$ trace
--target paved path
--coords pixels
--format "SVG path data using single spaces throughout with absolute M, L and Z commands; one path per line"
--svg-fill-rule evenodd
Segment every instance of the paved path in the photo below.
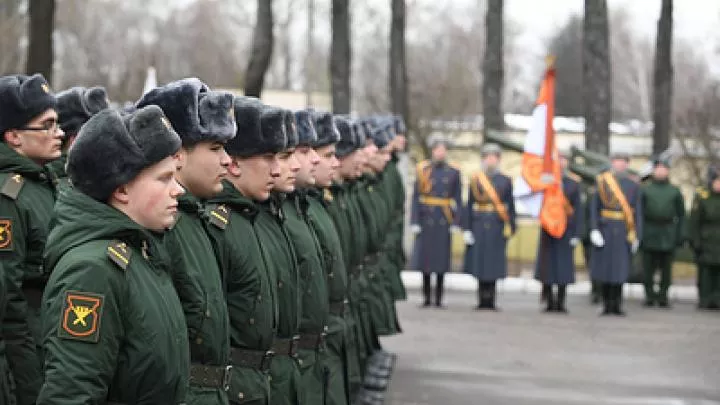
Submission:
M 698 312 L 692 302 L 677 301 L 672 310 L 644 309 L 636 299 L 626 304 L 628 318 L 600 317 L 584 295 L 570 295 L 568 304 L 570 315 L 552 315 L 539 312 L 538 294 L 512 290 L 505 291 L 498 300 L 503 311 L 497 313 L 479 312 L 472 309 L 476 302 L 474 294 L 462 291 L 448 291 L 447 309 L 419 309 L 420 296 L 412 289 L 409 301 L 398 304 L 404 334 L 382 340 L 385 347 L 400 356 L 386 405 L 528 405 L 601 404 L 624 405 L 701 405 L 720 404 L 720 313 Z

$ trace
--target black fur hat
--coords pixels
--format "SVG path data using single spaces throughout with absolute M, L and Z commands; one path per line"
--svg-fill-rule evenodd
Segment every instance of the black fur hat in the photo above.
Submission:
M 56 99 L 50 89 L 49 85 L 43 76 L 39 74 L 31 76 L 18 74 L 0 77 L 0 137 L 8 130 L 22 128 L 33 119 L 47 110 L 56 108 Z
M 87 120 L 95 114 L 104 109 L 108 108 L 109 102 L 105 88 L 101 87 L 83 88 L 85 87 L 74 87 L 56 94 L 57 104 L 57 109 L 59 117 L 59 124 L 61 128 L 66 134 L 76 134 Z
M 389 135 L 391 127 L 394 123 L 392 121 L 382 120 L 373 120 L 373 123 L 369 120 L 364 120 L 366 131 L 369 135 L 369 137 L 377 147 L 381 149 L 388 145 L 390 141 L 390 137 Z
M 298 137 L 298 146 L 312 146 L 317 142 L 318 136 L 315 126 L 312 112 L 307 110 L 299 110 L 299 111 L 294 112 Z
M 346 116 L 335 116 L 334 119 L 340 135 L 340 139 L 336 147 L 336 157 L 341 158 L 349 155 L 357 149 L 357 137 L 350 121 Z
M 175 130 L 180 136 L 184 146 L 190 146 L 205 141 L 216 141 L 225 142 L 235 136 L 236 128 L 232 94 L 227 92 L 212 91 L 197 78 L 186 78 L 155 88 L 143 96 L 137 104 L 138 108 L 152 104 L 160 106 Z
M 285 132 L 287 138 L 287 142 L 286 149 L 296 148 L 299 144 L 299 136 L 297 128 L 297 124 L 294 115 L 292 111 L 283 109 L 283 116 Z
M 261 127 L 262 137 L 265 142 L 271 142 L 275 145 L 282 144 L 282 148 L 280 151 L 290 148 L 287 135 L 286 126 L 286 110 L 276 107 L 264 105 L 261 110 Z
M 236 137 L 227 142 L 225 146 L 226 152 L 232 156 L 249 157 L 269 153 L 277 153 L 285 149 L 286 143 L 286 138 L 282 132 L 277 133 L 273 136 L 266 137 L 262 129 L 262 114 L 266 106 L 261 103 L 259 99 L 252 97 L 236 97 L 234 102 L 235 118 L 237 125 L 237 133 Z
M 340 134 L 332 114 L 328 112 L 314 112 L 314 121 L 317 134 L 317 139 L 313 146 L 315 148 L 319 148 L 339 142 L 340 138 Z
M 364 127 L 359 119 L 351 119 L 351 125 L 353 129 L 355 140 L 355 145 L 357 149 L 362 148 L 366 145 L 369 135 L 366 131 Z
M 67 166 L 68 175 L 74 187 L 98 201 L 106 202 L 115 189 L 121 185 L 126 184 L 136 177 L 140 171 L 176 153 L 181 146 L 181 140 L 159 107 L 150 105 L 122 117 L 118 112 L 108 109 L 104 110 L 91 117 L 82 127 L 69 152 Z

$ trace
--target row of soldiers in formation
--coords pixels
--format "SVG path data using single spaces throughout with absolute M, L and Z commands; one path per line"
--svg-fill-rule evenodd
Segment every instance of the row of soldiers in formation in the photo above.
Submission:
M 400 333 L 394 302 L 406 298 L 401 279 L 404 190 L 396 162 L 398 153 L 405 149 L 404 124 L 400 117 L 380 116 L 361 119 L 310 110 L 293 111 L 265 105 L 258 100 L 213 90 L 197 79 L 184 79 L 150 90 L 128 111 L 112 110 L 103 88 L 74 88 L 54 95 L 42 75 L 0 77 L 0 267 L 2 323 L 0 345 L 0 404 L 258 404 L 269 405 L 382 403 L 395 358 L 380 347 L 379 337 Z
M 687 241 L 694 251 L 698 268 L 699 308 L 720 309 L 720 220 L 720 170 L 714 167 L 708 169 L 707 187 L 698 188 L 688 221 L 683 197 L 679 189 L 669 182 L 670 163 L 667 159 L 654 158 L 652 175 L 644 184 L 628 173 L 629 155 L 618 153 L 611 156 L 611 166 L 597 177 L 594 187 L 584 191 L 580 177 L 568 171 L 568 155 L 561 152 L 560 162 L 563 169 L 562 186 L 566 201 L 567 230 L 557 239 L 542 229 L 537 250 L 534 273 L 536 279 L 542 283 L 542 299 L 546 304 L 545 311 L 566 313 L 566 287 L 575 281 L 574 250 L 581 243 L 585 244 L 586 259 L 595 290 L 603 302 L 602 315 L 625 315 L 622 306 L 622 290 L 631 272 L 634 254 L 642 251 L 645 306 L 669 307 L 668 291 L 672 281 L 672 266 L 676 249 Z M 410 230 L 416 236 L 410 267 L 423 272 L 424 307 L 442 305 L 444 275 L 451 267 L 451 234 L 461 232 L 466 245 L 464 270 L 478 279 L 478 309 L 496 309 L 496 282 L 507 276 L 506 243 L 517 230 L 512 180 L 498 170 L 501 154 L 500 146 L 486 143 L 482 150 L 482 169 L 470 177 L 467 203 L 461 201 L 461 170 L 446 161 L 448 139 L 431 138 L 432 159 L 418 163 L 413 198 Z M 431 282 L 433 272 L 436 276 L 436 290 L 433 298 Z M 660 272 L 659 286 L 654 280 Z

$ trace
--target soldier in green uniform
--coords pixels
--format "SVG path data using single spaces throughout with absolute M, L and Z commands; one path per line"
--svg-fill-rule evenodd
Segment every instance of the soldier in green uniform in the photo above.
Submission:
M 229 379 L 229 320 L 221 273 L 211 241 L 207 233 L 207 223 L 203 202 L 222 191 L 222 179 L 226 174 L 230 159 L 224 149 L 224 143 L 235 136 L 236 129 L 233 106 L 233 96 L 229 93 L 212 91 L 199 80 L 194 78 L 180 80 L 152 90 L 137 103 L 138 107 L 157 105 L 163 109 L 171 124 L 180 136 L 183 145 L 179 153 L 180 168 L 175 176 L 186 191 L 179 199 L 179 212 L 177 220 L 168 236 L 167 246 L 172 258 L 176 261 L 176 270 L 173 276 L 175 285 L 185 313 L 191 359 L 188 404 L 226 404 Z
M 350 405 L 349 388 L 351 374 L 355 376 L 355 380 L 359 382 L 359 369 L 356 357 L 348 357 L 352 340 L 346 336 L 351 321 L 347 296 L 348 276 L 343 257 L 340 237 L 327 209 L 332 202 L 332 197 L 328 189 L 331 185 L 339 164 L 335 155 L 336 145 L 340 137 L 332 115 L 328 113 L 316 113 L 314 119 L 317 137 L 312 146 L 319 157 L 314 173 L 315 187 L 308 190 L 308 218 L 319 243 L 323 257 L 324 271 L 327 279 L 329 312 L 326 342 L 326 350 L 321 356 L 323 365 L 327 378 L 325 405 Z
M 679 188 L 671 184 L 668 177 L 670 165 L 667 160 L 657 158 L 653 160 L 654 168 L 651 181 L 642 188 L 643 221 L 644 229 L 641 245 L 643 253 L 644 284 L 645 290 L 645 306 L 651 307 L 656 304 L 664 308 L 669 308 L 668 291 L 672 281 L 672 265 L 675 251 L 683 242 L 683 231 L 685 215 L 684 201 Z M 659 290 L 655 289 L 654 277 L 658 268 L 660 272 L 660 281 Z
M 294 153 L 298 140 L 294 127 L 292 113 L 286 110 L 267 106 L 263 111 L 261 117 L 261 127 L 265 138 L 287 136 L 286 148 L 278 154 L 279 164 L 279 175 L 272 184 L 273 192 L 269 199 L 260 203 L 260 208 L 255 220 L 257 233 L 273 278 L 278 305 L 278 326 L 272 349 L 275 353 L 270 370 L 272 405 L 294 405 L 302 403 L 303 396 L 297 354 L 297 345 L 301 314 L 300 277 L 296 253 L 286 225 L 286 214 L 282 206 L 284 194 L 294 191 L 296 177 L 300 166 Z
M 282 206 L 286 216 L 285 225 L 297 257 L 300 280 L 301 313 L 298 346 L 298 361 L 302 376 L 303 402 L 307 404 L 325 404 L 325 391 L 327 384 L 327 376 L 320 359 L 320 352 L 325 350 L 324 340 L 326 335 L 329 312 L 328 288 L 323 254 L 318 239 L 311 226 L 311 221 L 308 215 L 309 201 L 308 190 L 315 185 L 314 173 L 319 161 L 319 157 L 311 145 L 318 139 L 310 111 L 299 111 L 294 114 L 296 123 L 298 143 L 294 153 L 300 167 L 296 174 L 295 189 L 287 194 Z
M 0 403 L 11 405 L 15 405 L 15 401 L 13 393 L 11 389 L 11 374 L 7 362 L 5 351 L 5 343 L 0 334 Z M 1 262 L 0 263 L 0 324 L 3 320 L 6 303 L 6 298 L 7 292 L 5 283 L 6 275 Z
M 58 124 L 65 134 L 62 145 L 62 154 L 60 158 L 48 163 L 48 167 L 59 181 L 63 182 L 66 178 L 65 166 L 67 159 L 67 153 L 79 131 L 83 124 L 92 116 L 102 110 L 108 108 L 109 102 L 105 88 L 101 87 L 83 88 L 85 87 L 73 87 L 56 94 L 58 117 Z
M 226 280 L 228 309 L 230 318 L 232 375 L 229 393 L 230 402 L 235 404 L 268 405 L 272 403 L 270 396 L 270 367 L 273 360 L 273 342 L 278 320 L 278 310 L 276 292 L 276 279 L 265 252 L 267 248 L 260 236 L 270 232 L 260 228 L 269 225 L 256 220 L 261 208 L 259 204 L 269 199 L 273 183 L 280 175 L 278 153 L 285 149 L 287 140 L 283 131 L 261 131 L 262 104 L 256 99 L 236 96 L 234 104 L 237 133 L 236 137 L 228 141 L 225 147 L 232 160 L 222 193 L 212 199 L 209 206 L 210 220 L 218 226 L 211 227 L 211 233 Z
M 157 106 L 148 106 L 124 117 L 111 110 L 102 111 L 85 123 L 68 156 L 68 175 L 74 185 L 60 195 L 56 208 L 57 223 L 48 237 L 45 266 L 52 271 L 43 298 L 44 366 L 45 378 L 37 401 L 37 405 L 106 404 L 185 404 L 190 361 L 183 309 L 172 282 L 173 263 L 164 245 L 163 232 L 173 224 L 177 209 L 177 198 L 183 191 L 175 179 L 178 163 L 174 155 L 182 145 L 180 139 Z
M 695 196 L 689 219 L 688 238 L 691 246 L 695 253 L 700 279 L 699 303 L 698 308 L 703 309 L 720 310 L 720 251 L 717 247 L 720 242 L 720 171 L 715 167 L 711 166 L 708 171 L 708 188 L 699 188 Z
M 52 217 L 55 200 L 55 188 L 49 172 L 43 165 L 60 157 L 63 132 L 59 127 L 56 109 L 56 100 L 44 78 L 40 75 L 29 76 L 13 75 L 0 78 L 0 133 L 2 137 L 0 144 L 0 258 L 6 274 L 7 300 L 5 315 L 0 332 L 6 343 L 6 355 L 16 385 L 15 395 L 19 405 L 34 405 L 42 380 L 40 350 L 41 338 L 40 321 L 40 302 L 49 272 L 43 266 L 43 252 Z

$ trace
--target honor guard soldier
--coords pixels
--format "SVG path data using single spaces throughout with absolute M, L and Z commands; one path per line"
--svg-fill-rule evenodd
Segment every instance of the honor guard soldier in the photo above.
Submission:
M 560 164 L 563 171 L 562 178 L 562 187 L 565 198 L 565 211 L 567 218 L 566 230 L 560 238 L 555 238 L 542 229 L 536 258 L 535 273 L 535 278 L 543 284 L 543 298 L 547 305 L 545 311 L 567 313 L 565 302 L 567 285 L 575 282 L 574 250 L 580 243 L 580 233 L 583 228 L 583 221 L 585 213 L 582 207 L 580 186 L 581 180 L 578 176 L 568 171 L 568 154 L 563 152 L 560 156 Z M 556 285 L 557 290 L 553 291 Z
M 44 165 L 60 157 L 63 132 L 58 125 L 58 115 L 56 111 L 56 98 L 51 92 L 48 84 L 42 76 L 13 75 L 0 77 L 0 173 L 0 259 L 6 273 L 7 303 L 5 316 L 0 333 L 6 343 L 6 354 L 15 384 L 15 394 L 18 405 L 28 405 L 35 404 L 42 380 L 40 303 L 49 273 L 49 268 L 43 266 L 43 253 L 52 218 L 56 195 L 55 186 L 50 172 Z
M 442 307 L 444 274 L 450 270 L 452 258 L 452 232 L 459 232 L 460 217 L 458 214 L 462 204 L 461 193 L 461 171 L 447 162 L 448 139 L 436 136 L 430 139 L 428 143 L 432 155 L 430 160 L 425 160 L 417 164 L 415 188 L 413 192 L 411 212 L 411 232 L 416 235 L 411 259 L 410 268 L 423 272 L 423 288 L 424 300 L 423 307 L 429 307 L 431 303 L 431 274 L 436 274 L 435 306 Z
M 590 239 L 594 247 L 591 256 L 591 270 L 593 279 L 602 283 L 603 309 L 600 315 L 625 315 L 621 305 L 623 284 L 627 281 L 632 264 L 632 256 L 637 252 L 642 235 L 643 215 L 640 185 L 628 175 L 629 154 L 615 153 L 611 159 L 611 170 L 602 173 L 596 177 L 596 191 L 590 203 Z
M 473 275 L 478 281 L 478 310 L 496 310 L 496 281 L 507 277 L 507 258 L 506 249 L 507 241 L 516 231 L 516 217 L 511 179 L 499 171 L 501 148 L 495 144 L 485 144 L 481 150 L 482 160 L 482 169 L 474 174 L 470 180 L 467 204 L 464 211 L 464 240 L 466 245 L 465 272 Z
M 643 256 L 644 282 L 645 292 L 645 306 L 651 307 L 656 304 L 664 308 L 669 308 L 668 290 L 672 282 L 672 265 L 676 248 L 682 245 L 685 216 L 684 200 L 679 188 L 669 183 L 669 174 L 670 164 L 667 159 L 655 158 L 653 162 L 654 167 L 651 180 L 642 189 L 643 223 L 644 228 L 641 245 Z M 660 281 L 659 290 L 655 289 L 654 278 L 657 270 L 660 270 Z
M 176 269 L 163 240 L 163 233 L 174 224 L 178 203 L 176 198 L 184 192 L 174 178 L 179 163 L 174 156 L 181 147 L 181 141 L 158 106 L 149 106 L 123 117 L 111 110 L 102 111 L 89 120 L 81 130 L 69 153 L 67 171 L 73 185 L 60 194 L 56 207 L 56 223 L 48 239 L 45 265 L 52 272 L 43 297 L 43 339 L 45 379 L 37 401 L 37 405 L 103 404 L 186 404 L 190 363 L 186 322 L 182 306 L 171 279 Z
M 65 170 L 65 166 L 67 159 L 67 153 L 83 124 L 96 113 L 109 107 L 109 101 L 105 88 L 101 87 L 83 88 L 85 87 L 74 87 L 56 94 L 57 103 L 58 119 L 58 124 L 65 134 L 62 145 L 62 153 L 61 157 L 47 164 L 49 169 L 53 172 L 56 178 L 64 183 L 67 176 Z
M 233 97 L 230 93 L 212 91 L 197 78 L 181 79 L 156 88 L 143 96 L 137 104 L 138 109 L 148 105 L 158 105 L 164 112 L 172 126 L 182 140 L 182 147 L 178 153 L 180 166 L 175 178 L 187 190 L 178 200 L 178 218 L 168 236 L 167 245 L 172 258 L 177 261 L 174 282 L 185 312 L 191 359 L 188 402 L 198 404 L 228 404 L 227 394 L 229 378 L 229 321 L 221 270 L 207 230 L 209 225 L 204 207 L 205 201 L 222 191 L 222 179 L 226 174 L 230 159 L 224 149 L 224 144 L 235 136 L 236 129 L 233 106 Z
M 708 170 L 707 188 L 703 187 L 697 189 L 689 219 L 688 238 L 691 246 L 695 253 L 698 268 L 699 286 L 699 298 L 698 309 L 720 310 L 720 252 L 718 248 L 720 241 L 720 170 L 712 165 Z

